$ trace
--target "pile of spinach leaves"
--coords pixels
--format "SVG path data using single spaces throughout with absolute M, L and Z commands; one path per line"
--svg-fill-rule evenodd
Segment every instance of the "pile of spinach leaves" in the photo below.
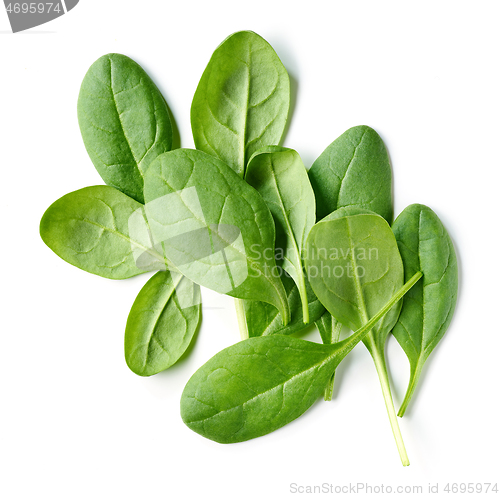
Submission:
M 331 401 L 336 367 L 357 343 L 362 340 L 373 359 L 402 463 L 409 464 L 394 408 L 384 352 L 388 334 L 393 333 L 410 361 L 410 383 L 398 415 L 404 415 L 426 360 L 448 328 L 455 308 L 458 284 L 457 261 L 451 239 L 436 214 L 426 205 L 411 204 L 393 222 L 392 175 L 388 153 L 380 136 L 368 126 L 354 126 L 330 144 L 307 171 L 298 152 L 280 145 L 287 125 L 290 105 L 289 75 L 272 47 L 256 33 L 244 31 L 231 35 L 215 50 L 200 80 L 191 106 L 191 124 L 196 149 L 174 149 L 174 133 L 168 104 L 142 67 L 124 55 L 108 54 L 95 61 L 84 78 L 78 101 L 78 117 L 84 144 L 93 163 L 106 185 L 92 186 L 68 194 L 53 203 L 41 218 L 40 233 L 45 244 L 64 260 L 81 269 L 106 278 L 123 279 L 147 272 L 155 272 L 139 293 L 130 311 L 125 331 L 125 358 L 130 369 L 138 375 L 151 376 L 170 367 L 185 353 L 201 321 L 200 285 L 234 297 L 242 341 L 216 354 L 190 378 L 181 397 L 181 414 L 184 421 L 195 432 L 221 443 L 242 442 L 274 431 L 301 415 L 322 395 Z M 314 343 L 291 336 L 315 323 L 323 343 Z M 355 331 L 350 337 L 340 341 L 342 328 Z

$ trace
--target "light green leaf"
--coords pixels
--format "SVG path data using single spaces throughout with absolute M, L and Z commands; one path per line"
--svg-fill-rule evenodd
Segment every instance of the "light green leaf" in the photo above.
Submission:
M 359 329 L 378 310 L 403 283 L 403 266 L 395 238 L 387 222 L 381 216 L 367 213 L 340 217 L 319 222 L 312 229 L 307 242 L 307 273 L 313 290 L 326 308 L 336 319 L 352 329 Z M 385 339 L 397 320 L 401 305 L 394 307 L 371 333 L 379 345 L 385 343 Z M 342 211 L 331 215 L 341 215 Z
M 146 210 L 149 223 L 155 240 L 162 243 L 167 257 L 188 278 L 201 285 L 238 298 L 263 300 L 278 308 L 286 325 L 289 319 L 289 310 L 285 292 L 274 261 L 275 228 L 272 217 L 261 196 L 228 166 L 218 159 L 197 150 L 180 149 L 162 155 L 149 167 L 145 183 Z
M 234 169 L 240 177 L 244 176 L 246 164 L 255 151 L 267 145 L 277 145 L 280 141 L 286 125 L 290 100 L 290 85 L 287 72 L 272 47 L 260 36 L 250 31 L 241 31 L 229 36 L 214 52 L 203 74 L 193 99 L 191 110 L 191 124 L 196 148 L 217 157 Z
M 342 215 L 342 213 L 332 213 L 327 220 L 318 222 L 312 229 L 307 241 L 306 266 L 311 286 L 321 302 L 336 320 L 352 329 L 357 329 L 366 324 L 377 311 L 403 284 L 403 266 L 395 238 L 387 222 L 378 214 L 360 213 L 358 208 L 345 208 L 344 213 L 351 211 L 354 215 Z M 402 462 L 406 467 L 409 463 L 394 408 L 385 361 L 384 349 L 387 336 L 397 320 L 401 306 L 396 304 L 366 336 L 363 341 L 371 354 L 378 373 L 387 410 Z M 419 279 L 422 273 L 418 273 L 414 278 Z
M 69 263 L 88 272 L 112 279 L 124 279 L 149 271 L 138 267 L 135 261 L 134 250 L 145 252 L 165 267 L 169 264 L 162 255 L 147 245 L 147 240 L 129 235 L 129 218 L 137 211 L 145 207 L 141 204 L 112 187 L 103 185 L 84 188 L 61 197 L 49 207 L 43 216 L 40 225 L 40 234 L 45 244 L 60 257 Z

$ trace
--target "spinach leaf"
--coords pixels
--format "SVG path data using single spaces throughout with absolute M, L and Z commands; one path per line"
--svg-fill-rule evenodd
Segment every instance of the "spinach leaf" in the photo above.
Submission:
M 345 208 L 334 212 L 324 220 L 316 224 L 311 231 L 307 241 L 306 254 L 307 273 L 313 290 L 326 308 L 333 316 L 351 329 L 359 329 L 369 318 L 403 283 L 403 266 L 395 238 L 388 224 L 381 216 L 354 208 Z M 378 325 L 377 329 L 384 328 L 386 336 L 395 324 L 401 306 L 397 305 Z
M 46 245 L 65 261 L 88 272 L 111 279 L 124 279 L 149 271 L 140 267 L 135 263 L 134 250 L 146 253 L 165 268 L 168 264 L 163 255 L 148 246 L 147 240 L 129 234 L 129 219 L 134 213 L 143 209 L 143 205 L 112 187 L 103 185 L 84 188 L 68 194 L 55 201 L 43 215 L 40 225 L 40 234 Z
M 329 312 L 324 312 L 321 318 L 315 321 L 323 343 L 326 344 L 331 344 L 339 342 L 341 330 L 343 325 L 332 316 Z M 324 401 L 331 401 L 333 397 L 333 391 L 335 372 L 334 372 L 331 377 L 325 390 L 324 397 Z
M 200 322 L 201 316 L 201 304 L 199 287 L 180 274 L 167 271 L 159 271 L 147 282 L 138 295 L 128 317 L 125 334 L 125 355 L 127 364 L 134 373 L 143 376 L 148 376 L 156 374 L 172 366 L 185 352 L 192 340 Z
M 308 303 L 302 259 L 302 249 L 310 230 L 315 223 L 315 197 L 305 167 L 299 155 L 296 151 L 282 147 L 270 146 L 257 151 L 250 159 L 244 179 L 261 194 L 272 214 L 276 225 L 276 245 L 277 259 L 282 261 L 282 267 L 294 280 L 298 288 L 302 303 L 302 311 L 304 323 L 309 323 Z
M 271 214 L 261 196 L 222 161 L 198 150 L 179 149 L 162 155 L 150 166 L 145 179 L 146 212 L 154 239 L 162 243 L 167 257 L 188 278 L 201 285 L 238 298 L 263 300 L 278 308 L 286 325 L 289 320 L 289 308 L 284 288 L 275 265 L 274 254 L 275 228 Z
M 298 289 L 291 277 L 287 273 L 283 273 L 281 278 L 286 292 L 290 311 L 290 321 L 285 327 L 280 318 L 278 310 L 273 306 L 264 302 L 249 300 L 243 301 L 245 310 L 246 320 L 246 324 L 248 328 L 248 336 L 253 337 L 280 334 L 290 335 L 306 328 L 310 325 L 305 324 L 303 318 L 301 301 Z M 308 309 L 310 320 L 315 321 L 325 313 L 325 309 L 312 290 L 306 278 L 305 283 L 309 305 L 308 303 Z
M 355 206 L 368 209 L 382 216 L 390 223 L 393 215 L 392 200 L 392 175 L 390 161 L 384 143 L 378 134 L 368 126 L 356 126 L 348 130 L 327 147 L 311 167 L 309 171 L 309 177 L 316 196 L 317 219 L 321 219 L 333 211 L 344 206 Z
M 235 170 L 240 177 L 244 177 L 246 164 L 255 151 L 267 145 L 277 145 L 283 135 L 287 119 L 290 100 L 290 85 L 287 72 L 272 47 L 260 36 L 250 31 L 241 31 L 229 36 L 214 52 L 202 76 L 194 96 L 191 109 L 191 124 L 196 148 L 219 158 Z
M 78 116 L 81 132 L 88 154 L 105 183 L 118 189 L 143 204 L 143 176 L 152 161 L 160 154 L 172 149 L 172 128 L 170 116 L 165 100 L 155 85 L 143 69 L 131 59 L 121 54 L 109 54 L 100 58 L 91 66 L 82 83 L 78 101 Z
M 430 208 L 419 204 L 413 204 L 406 208 L 398 217 L 392 226 L 404 264 L 406 280 L 414 271 L 420 271 L 424 274 L 423 278 L 405 297 L 399 318 L 392 332 L 409 358 L 411 369 L 410 381 L 407 392 L 398 414 L 403 416 L 417 384 L 424 364 L 430 354 L 447 330 L 453 315 L 456 303 L 458 288 L 458 275 L 456 254 L 451 239 L 439 218 Z
M 372 213 L 361 213 L 341 217 L 343 213 L 332 213 L 328 220 L 321 221 L 313 227 L 307 241 L 306 262 L 307 272 L 312 288 L 326 309 L 340 322 L 352 329 L 357 329 L 364 325 L 403 283 L 403 266 L 395 238 L 387 222 L 379 215 Z M 401 306 L 396 304 L 367 335 L 363 340 L 375 363 L 392 428 L 403 465 L 409 465 L 408 459 L 394 409 L 385 362 L 384 349 L 387 336 L 397 321 Z M 356 212 L 356 208 L 352 209 L 346 208 L 343 212 Z
M 184 389 L 181 399 L 181 417 L 188 427 L 203 436 L 220 443 L 230 443 L 241 442 L 267 434 L 289 423 L 304 413 L 316 400 L 327 384 L 339 363 L 370 330 L 411 287 L 414 282 L 410 281 L 396 292 L 386 304 L 356 333 L 343 341 L 330 345 L 318 344 L 283 335 L 250 338 L 225 349 L 217 354 L 200 368 L 191 378 Z

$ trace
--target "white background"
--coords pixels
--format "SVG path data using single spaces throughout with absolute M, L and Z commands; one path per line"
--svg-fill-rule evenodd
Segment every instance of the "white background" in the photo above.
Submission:
M 5 497 L 68 496 L 290 496 L 290 484 L 307 485 L 365 483 L 376 485 L 423 485 L 425 495 L 429 484 L 498 482 L 499 452 L 499 304 L 498 231 L 500 123 L 499 3 L 494 1 L 461 2 L 341 1 L 169 1 L 83 0 L 69 14 L 25 33 L 11 34 L 6 13 L 0 5 L 0 83 L 2 311 L 0 315 L 0 494 Z M 92 61 L 111 51 L 134 57 L 152 77 L 168 101 L 180 131 L 182 146 L 193 147 L 189 118 L 191 98 L 211 53 L 226 36 L 241 29 L 252 29 L 271 42 L 290 74 L 294 89 L 292 121 L 284 144 L 299 151 L 308 167 L 330 142 L 351 126 L 366 124 L 377 130 L 386 143 L 393 165 L 396 215 L 411 202 L 425 203 L 436 211 L 453 237 L 459 258 L 460 288 L 457 310 L 448 333 L 431 356 L 410 409 L 400 424 L 412 466 L 401 467 L 372 361 L 362 344 L 340 366 L 333 403 L 317 402 L 303 417 L 266 437 L 235 445 L 218 445 L 185 428 L 179 414 L 179 397 L 189 376 L 216 352 L 239 339 L 232 299 L 204 291 L 204 318 L 195 346 L 176 366 L 152 378 L 140 378 L 127 369 L 123 355 L 123 333 L 128 311 L 148 275 L 124 281 L 106 280 L 71 267 L 53 254 L 40 239 L 37 226 L 45 209 L 61 195 L 85 186 L 102 183 L 84 149 L 77 122 L 76 103 L 81 81 Z M 387 347 L 397 407 L 403 398 L 409 371 L 408 362 L 393 337 Z M 303 337 L 319 340 L 314 329 Z

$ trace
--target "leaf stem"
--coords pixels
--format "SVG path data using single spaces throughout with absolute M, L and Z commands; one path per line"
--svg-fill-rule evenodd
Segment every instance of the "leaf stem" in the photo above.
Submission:
M 329 315 L 328 324 L 330 328 L 328 335 L 329 335 L 329 343 L 336 343 L 339 341 L 340 335 L 342 328 L 342 323 L 336 320 L 333 316 Z M 324 401 L 331 401 L 333 397 L 333 391 L 335 375 L 335 371 L 331 377 L 325 390 L 324 397 Z
M 308 324 L 310 319 L 309 312 L 307 293 L 305 282 L 304 273 L 301 267 L 301 274 L 298 275 L 299 280 L 299 285 L 298 287 L 302 305 L 303 320 L 304 324 Z
M 344 346 L 343 358 L 354 348 L 359 341 L 364 339 L 375 325 L 392 307 L 396 303 L 405 295 L 422 276 L 422 272 L 419 271 L 404 285 L 400 288 L 382 308 L 366 323 L 359 329 L 350 336 L 342 341 L 337 343 L 338 345 L 343 344 Z
M 411 371 L 410 381 L 402 404 L 398 412 L 398 417 L 403 417 L 414 392 L 420 376 L 424 362 L 422 362 L 419 360 L 416 367 Z
M 234 299 L 236 312 L 239 327 L 241 340 L 245 340 L 245 339 L 249 338 L 249 334 L 248 329 L 244 305 L 244 300 L 236 298 Z
M 377 348 L 373 348 L 372 355 L 379 378 L 385 403 L 393 433 L 398 449 L 403 466 L 409 466 L 410 463 L 406 451 L 404 443 L 398 423 L 391 393 L 385 361 L 383 355 L 379 352 Z

